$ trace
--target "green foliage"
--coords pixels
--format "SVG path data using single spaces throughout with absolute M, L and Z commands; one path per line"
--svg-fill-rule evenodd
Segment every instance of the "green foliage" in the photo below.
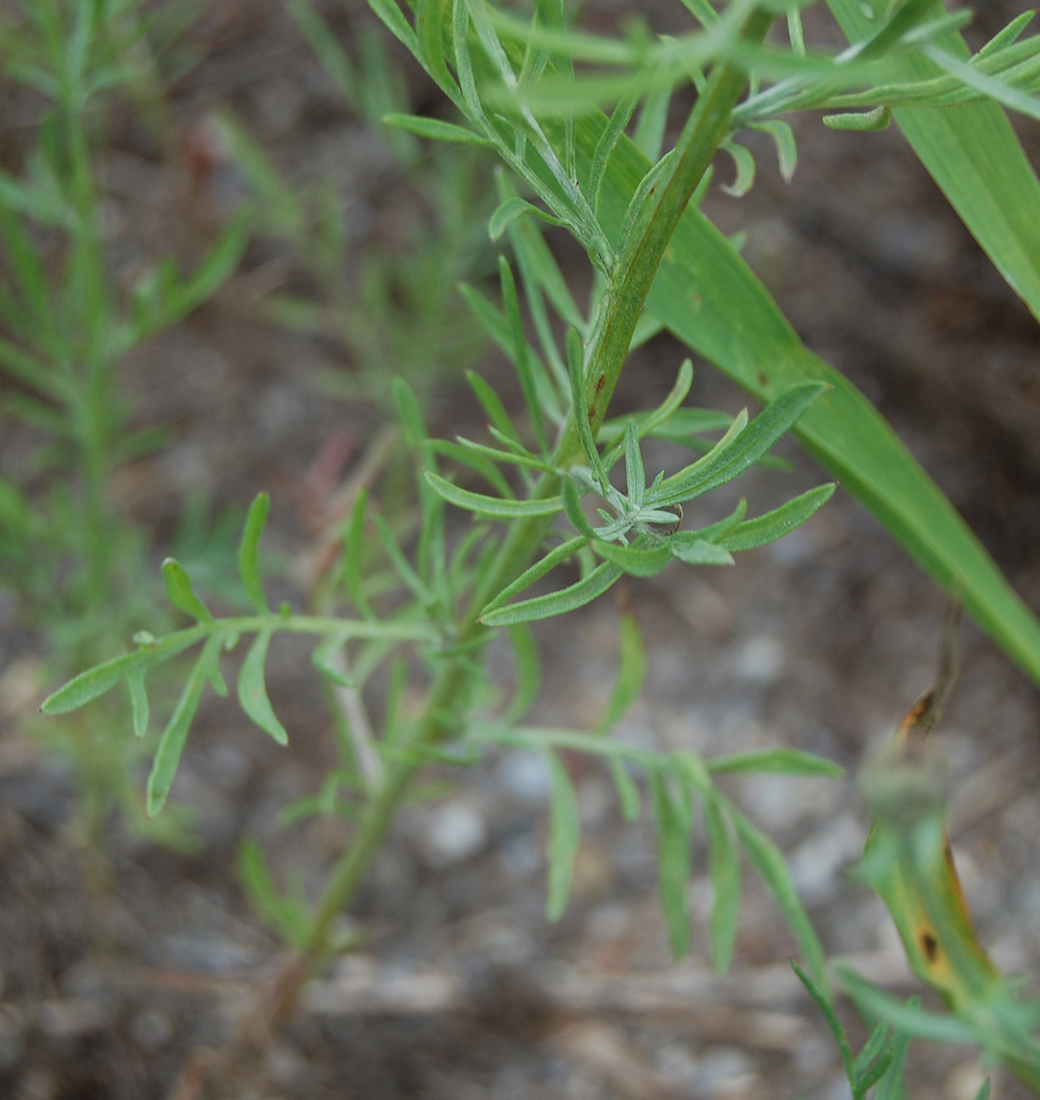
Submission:
M 515 368 L 523 410 L 513 416 L 488 382 L 469 376 L 489 423 L 486 439 L 437 440 L 429 435 L 414 387 L 398 378 L 391 394 L 417 469 L 412 515 L 385 511 L 361 492 L 342 531 L 343 557 L 313 616 L 269 611 L 256 554 L 268 502 L 255 500 L 241 540 L 240 577 L 255 615 L 215 617 L 198 597 L 184 569 L 169 558 L 163 570 L 171 604 L 196 622 L 78 676 L 44 703 L 46 713 L 69 712 L 127 680 L 138 729 L 148 725 L 144 674 L 194 645 L 199 649 L 161 736 L 148 785 L 148 812 L 161 810 L 207 684 L 226 694 L 219 661 L 246 633 L 254 636 L 238 676 L 242 709 L 275 740 L 287 740 L 264 686 L 267 649 L 279 631 L 310 634 L 341 758 L 321 789 L 287 813 L 338 813 L 356 820 L 353 837 L 312 908 L 280 896 L 256 848 L 244 849 L 242 874 L 256 905 L 298 951 L 300 980 L 330 953 L 334 919 L 350 899 L 417 775 L 431 762 L 468 765 L 493 745 L 538 752 L 551 777 L 547 912 L 555 920 L 567 906 L 580 832 L 577 798 L 561 750 L 599 755 L 610 769 L 626 819 L 641 816 L 644 788 L 657 840 L 659 893 L 670 944 L 678 955 L 689 948 L 693 831 L 702 825 L 715 897 L 709 924 L 713 961 L 723 971 L 732 962 L 745 858 L 776 902 L 806 961 L 797 972 L 833 1030 L 855 1096 L 897 1097 L 908 1034 L 981 1042 L 1023 1075 L 1031 1057 L 1032 1009 L 969 997 L 975 1016 L 942 1017 L 855 986 L 855 995 L 884 1020 L 855 1058 L 830 1005 L 824 953 L 778 848 L 715 782 L 730 773 L 839 774 L 830 762 L 784 747 L 706 760 L 689 751 L 661 753 L 627 747 L 609 734 L 643 686 L 646 659 L 634 615 L 624 601 L 618 677 L 601 719 L 590 732 L 519 725 L 539 690 L 538 654 L 525 624 L 582 608 L 627 576 L 637 581 L 674 565 L 723 566 L 806 522 L 835 491 L 826 483 L 750 520 L 745 502 L 708 527 L 683 529 L 683 507 L 759 465 L 777 466 L 770 449 L 790 430 L 870 508 L 937 581 L 960 592 L 969 611 L 1024 668 L 1040 678 L 1040 629 L 940 493 L 862 396 L 803 347 L 764 288 L 698 208 L 719 149 L 736 162 L 735 195 L 753 186 L 755 161 L 737 137 L 747 127 L 770 134 L 784 175 L 794 172 L 797 152 L 785 115 L 796 110 L 848 111 L 835 124 L 867 130 L 893 115 L 1003 273 L 1031 304 L 1036 227 L 1004 209 L 1040 201 L 1040 187 L 993 99 L 1035 116 L 1040 52 L 1018 21 L 968 60 L 955 33 L 966 19 L 923 0 L 889 6 L 831 4 L 854 43 L 837 54 L 806 46 L 797 6 L 687 3 L 700 27 L 680 36 L 609 38 L 572 29 L 563 3 L 545 0 L 530 20 L 480 0 L 418 0 L 413 11 L 388 0 L 371 0 L 371 7 L 456 108 L 458 121 L 410 116 L 398 81 L 374 46 L 355 65 L 305 3 L 293 10 L 342 93 L 361 115 L 389 115 L 402 163 L 421 163 L 421 139 L 447 140 L 442 196 L 450 227 L 415 266 L 414 327 L 396 324 L 393 300 L 409 282 L 384 279 L 354 313 L 332 294 L 329 309 L 285 298 L 269 303 L 274 317 L 325 332 L 333 316 L 346 345 L 364 349 L 366 316 L 403 334 L 406 346 L 358 357 L 415 379 L 436 369 L 455 307 L 451 286 L 469 265 L 473 194 L 458 166 L 492 153 L 512 175 L 500 174 L 487 237 L 510 245 L 513 260 L 498 259 L 499 301 L 469 286 L 460 298 Z M 665 402 L 622 418 L 607 415 L 628 352 L 664 325 L 762 401 L 762 411 L 733 418 L 684 405 L 694 373 L 685 361 Z M 312 269 L 335 288 L 343 255 L 343 230 L 319 199 L 288 188 L 230 120 L 224 133 L 255 193 L 266 230 L 296 240 Z M 567 230 L 584 249 L 594 274 L 590 308 L 580 311 L 539 229 L 546 222 Z M 512 703 L 498 707 L 482 663 L 488 641 L 507 627 L 518 671 Z M 16 211 L 61 224 L 52 191 L 42 184 L 30 195 L 0 180 L 0 198 Z M 662 149 L 672 92 L 690 82 L 699 94 L 672 150 Z M 644 439 L 684 443 L 696 456 L 678 469 L 648 471 Z M 386 664 L 381 724 L 369 720 L 370 677 Z M 785 12 L 791 49 L 766 41 L 772 22 Z M 561 586 L 525 595 L 560 567 L 567 571 Z M 424 669 L 420 701 L 410 689 L 413 668 Z M 20 514 L 18 494 L 6 493 L 0 506 Z M 22 296 L 30 301 L 39 280 L 29 274 Z M 17 348 L 3 357 L 25 373 Z M 464 532 L 457 509 L 474 520 Z
M 30 147 L 17 171 L 0 171 L 0 373 L 4 380 L 0 418 L 26 426 L 35 449 L 13 469 L 0 473 L 0 584 L 17 594 L 22 619 L 45 638 L 51 667 L 59 674 L 96 662 L 143 622 L 155 617 L 157 588 L 144 571 L 144 538 L 112 503 L 111 480 L 124 463 L 156 449 L 167 437 L 162 425 L 135 427 L 134 409 L 122 386 L 122 365 L 129 351 L 182 319 L 216 291 L 236 267 L 247 241 L 252 213 L 246 207 L 233 217 L 193 270 L 182 274 L 170 258 L 160 259 L 129 288 L 115 282 L 102 224 L 103 185 L 100 170 L 106 112 L 118 98 L 133 100 L 153 123 L 162 115 L 156 52 L 168 44 L 166 20 L 153 18 L 139 1 L 88 3 L 81 0 L 42 0 L 5 13 L 0 58 L 5 79 L 31 89 L 39 97 Z M 164 830 L 147 825 L 127 768 L 147 748 L 112 733 L 125 727 L 125 702 L 58 727 L 30 724 L 30 730 L 71 763 L 79 782 L 87 832 L 96 842 L 111 811 L 120 807 L 132 828 L 154 837 Z M 145 738 L 149 720 L 141 663 L 126 670 L 135 734 Z M 79 678 L 65 709 L 106 690 L 113 668 L 92 680 Z M 189 599 L 191 583 L 172 566 L 166 582 Z M 185 839 L 166 827 L 165 839 Z

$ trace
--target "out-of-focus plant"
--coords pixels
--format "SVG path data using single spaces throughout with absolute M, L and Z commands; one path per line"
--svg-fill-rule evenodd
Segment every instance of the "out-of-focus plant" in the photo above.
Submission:
M 391 378 L 404 377 L 426 403 L 432 388 L 452 374 L 458 376 L 475 362 L 485 345 L 484 335 L 456 290 L 459 281 L 489 274 L 493 267 L 484 226 L 494 204 L 489 153 L 474 147 L 462 152 L 423 145 L 412 133 L 384 124 L 384 118 L 410 109 L 402 72 L 388 60 L 383 34 L 373 26 L 364 27 L 356 37 L 358 60 L 354 62 L 307 0 L 298 0 L 289 7 L 351 113 L 382 139 L 401 178 L 394 186 L 411 189 L 422 212 L 390 247 L 352 242 L 335 187 L 328 180 L 298 187 L 287 182 L 245 127 L 226 112 L 213 120 L 227 153 L 242 174 L 258 208 L 258 231 L 288 241 L 314 289 L 309 295 L 280 289 L 262 299 L 262 312 L 276 324 L 334 341 L 343 351 L 353 369 L 328 369 L 318 381 L 334 395 L 375 401 L 392 413 Z
M 140 101 L 156 81 L 145 6 L 135 0 L 32 0 L 0 30 L 0 56 L 4 77 L 37 98 L 33 139 L 20 166 L 0 173 L 0 373 L 3 377 L 0 418 L 23 425 L 31 446 L 0 473 L 0 582 L 17 595 L 24 620 L 42 633 L 53 671 L 69 670 L 97 660 L 116 640 L 155 614 L 157 592 L 145 573 L 143 535 L 112 501 L 112 478 L 122 465 L 160 445 L 165 426 L 137 427 L 121 376 L 128 352 L 185 317 L 221 285 L 237 264 L 247 242 L 248 210 L 235 217 L 193 272 L 183 275 L 171 259 L 162 259 L 131 287 L 117 285 L 105 247 L 103 166 L 106 109 L 118 95 Z M 136 829 L 172 838 L 171 828 L 147 820 L 127 767 L 139 748 L 122 733 L 119 711 L 36 728 L 45 741 L 71 760 L 82 790 L 88 832 L 95 841 L 113 806 L 121 806 Z

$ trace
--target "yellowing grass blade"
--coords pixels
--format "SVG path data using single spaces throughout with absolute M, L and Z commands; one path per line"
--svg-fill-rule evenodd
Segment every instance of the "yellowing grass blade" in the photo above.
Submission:
M 872 405 L 843 376 L 805 348 L 765 288 L 713 225 L 694 207 L 684 215 L 668 249 L 647 301 L 648 308 L 677 336 L 755 396 L 766 401 L 807 380 L 821 380 L 833 387 L 816 401 L 793 430 L 807 450 L 867 506 L 916 561 L 946 590 L 960 593 L 967 611 L 1034 680 L 1040 683 L 1040 626 L 936 485 L 920 467 Z M 651 165 L 630 140 L 621 138 L 607 168 L 600 193 L 600 214 L 608 233 L 616 234 L 633 191 Z M 600 116 L 576 122 L 579 170 L 587 173 L 606 118 Z
M 1000 105 L 987 101 L 950 108 L 898 108 L 892 115 L 921 161 L 1009 285 L 1021 297 L 1036 318 L 1040 319 L 1040 184 Z M 860 0 L 828 0 L 828 5 L 850 41 L 859 41 L 875 33 L 881 21 L 873 6 Z M 925 79 L 943 75 L 943 70 L 922 56 L 896 52 L 888 58 L 893 81 Z M 936 44 L 959 60 L 967 59 L 969 51 L 957 32 L 944 35 Z

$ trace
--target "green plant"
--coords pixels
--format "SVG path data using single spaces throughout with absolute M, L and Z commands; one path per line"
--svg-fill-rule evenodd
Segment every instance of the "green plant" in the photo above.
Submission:
M 960 592 L 969 611 L 1029 673 L 1040 674 L 1040 629 L 943 497 L 865 400 L 839 374 L 804 349 L 752 272 L 698 210 L 715 154 L 724 147 L 738 162 L 737 190 L 750 186 L 754 162 L 734 137 L 746 125 L 772 133 L 785 170 L 793 169 L 793 139 L 781 112 L 874 107 L 867 117 L 838 115 L 831 125 L 870 129 L 894 114 L 979 240 L 1034 308 L 1037 221 L 1018 217 L 1040 203 L 1040 187 L 993 98 L 1036 116 L 1039 39 L 1016 40 L 1025 23 L 1017 20 L 967 63 L 956 30 L 965 17 L 920 0 L 887 7 L 834 0 L 831 7 L 856 44 L 835 56 L 805 48 L 798 6 L 737 0 L 719 13 L 703 0 L 686 0 L 702 31 L 658 42 L 637 27 L 621 40 L 571 30 L 563 4 L 543 0 L 528 21 L 475 0 L 416 0 L 413 20 L 391 0 L 371 5 L 456 107 L 464 122 L 399 114 L 387 120 L 419 136 L 491 147 L 524 189 L 502 174 L 488 233 L 511 244 L 521 280 L 505 258 L 500 263 L 501 304 L 465 291 L 478 320 L 514 362 L 524 400 L 525 421 L 511 417 L 486 381 L 470 378 L 490 422 L 487 442 L 430 438 L 413 391 L 400 380 L 395 389 L 399 419 L 418 460 L 418 536 L 410 556 L 393 527 L 360 492 L 343 533 L 343 552 L 319 615 L 269 610 L 255 557 L 268 499 L 255 500 L 243 535 L 239 566 L 255 615 L 215 619 L 176 561 L 164 564 L 168 596 L 195 623 L 73 678 L 44 704 L 48 713 L 66 713 L 127 682 L 139 733 L 149 725 L 144 674 L 192 646 L 202 646 L 160 741 L 147 791 L 150 812 L 162 809 L 205 684 L 226 693 L 218 661 L 246 633 L 255 635 L 238 675 L 238 701 L 254 721 L 280 742 L 288 739 L 265 694 L 263 670 L 270 639 L 281 630 L 315 635 L 315 665 L 330 685 L 342 762 L 316 797 L 291 812 L 341 812 L 356 820 L 354 835 L 313 906 L 278 894 L 255 846 L 247 849 L 242 870 L 261 908 L 296 949 L 272 1012 L 277 1019 L 291 1009 L 301 981 L 335 951 L 334 919 L 347 906 L 404 797 L 429 761 L 466 764 L 488 744 L 509 744 L 545 754 L 553 780 L 547 913 L 555 918 L 566 904 L 579 832 L 575 796 L 557 749 L 576 749 L 606 757 L 626 816 L 638 816 L 642 798 L 631 768 L 644 778 L 659 841 L 660 895 L 674 950 L 687 947 L 689 838 L 698 810 L 705 822 L 715 889 L 711 944 L 718 967 L 729 964 L 740 894 L 740 850 L 769 886 L 799 942 L 821 1007 L 829 1003 L 823 953 L 776 848 L 715 786 L 714 775 L 737 770 L 837 774 L 833 765 L 787 748 L 706 761 L 690 752 L 660 754 L 633 750 L 605 736 L 641 687 L 643 662 L 636 624 L 623 615 L 621 670 L 603 720 L 590 732 L 520 725 L 538 686 L 536 651 L 525 624 L 582 607 L 626 575 L 648 577 L 677 559 L 693 565 L 727 565 L 732 553 L 773 540 L 810 517 L 834 489 L 824 485 L 761 517 L 745 521 L 744 508 L 700 531 L 681 531 L 682 504 L 721 485 L 761 459 L 788 428 L 861 499 L 939 582 Z M 630 348 L 662 323 L 767 403 L 759 417 L 720 424 L 717 414 L 683 407 L 693 369 L 684 363 L 664 404 L 629 418 L 609 419 L 610 401 Z M 591 309 L 579 311 L 534 219 L 565 226 L 583 246 L 596 273 Z M 495 629 L 507 628 L 516 656 L 519 689 L 492 719 L 482 654 Z M 670 476 L 646 477 L 641 441 L 656 434 L 704 448 L 698 433 L 726 427 L 704 456 Z M 421 706 L 405 706 L 408 662 L 392 663 L 382 725 L 375 735 L 364 698 L 372 671 L 407 642 L 424 689 Z M 690 80 L 699 94 L 673 149 L 662 155 L 663 123 L 674 87 Z M 865 1094 L 888 1054 L 884 1029 L 849 1066 L 853 1087 Z M 577 564 L 578 579 L 533 597 L 527 589 L 567 562 Z M 766 43 L 772 24 L 786 14 L 789 48 Z M 457 537 L 448 504 L 474 515 L 474 525 Z M 521 291 L 538 344 L 531 347 L 521 319 Z M 971 1035 L 999 1055 L 1009 1053 L 976 1028 Z M 493 493 L 459 483 L 475 473 Z M 634 141 L 624 135 L 638 109 Z
M 131 288 L 121 287 L 112 274 L 103 225 L 104 186 L 98 161 L 104 139 L 105 115 L 114 96 L 140 99 L 156 83 L 150 36 L 156 29 L 136 0 L 98 3 L 93 0 L 42 0 L 22 5 L 22 17 L 9 20 L 0 32 L 4 75 L 41 99 L 33 139 L 19 174 L 0 172 L 0 243 L 5 278 L 0 291 L 0 368 L 8 383 L 0 403 L 2 417 L 21 423 L 35 444 L 26 459 L 0 475 L 0 583 L 17 594 L 24 619 L 45 637 L 52 669 L 60 674 L 97 660 L 132 629 L 155 615 L 157 594 L 145 574 L 143 534 L 111 502 L 112 477 L 122 465 L 158 446 L 166 434 L 162 424 L 138 428 L 120 376 L 128 352 L 183 318 L 220 286 L 237 264 L 246 244 L 249 211 L 235 218 L 194 271 L 183 277 L 172 260 L 161 260 Z M 80 780 L 89 833 L 95 840 L 113 805 L 121 806 L 138 830 L 171 838 L 171 828 L 145 818 L 126 767 L 139 749 L 119 731 L 124 719 L 118 713 L 56 726 L 37 724 L 39 737 L 69 758 Z
M 353 62 L 314 9 L 303 0 L 289 8 L 352 114 L 383 139 L 403 180 L 428 212 L 402 242 L 390 248 L 351 243 L 335 188 L 323 180 L 298 189 L 286 183 L 264 150 L 238 121 L 226 112 L 214 118 L 217 131 L 256 200 L 258 232 L 291 242 L 297 263 L 313 286 L 313 294 L 281 289 L 266 296 L 260 305 L 263 315 L 277 325 L 334 341 L 350 361 L 351 370 L 329 369 L 318 382 L 334 396 L 374 401 L 392 413 L 390 378 L 405 377 L 426 403 L 430 390 L 451 373 L 457 375 L 476 361 L 484 347 L 483 334 L 455 288 L 460 280 L 483 277 L 491 265 L 484 224 L 493 207 L 490 155 L 475 147 L 461 152 L 436 146 L 425 151 L 412 133 L 384 124 L 383 118 L 408 109 L 408 94 L 401 73 L 389 62 L 382 33 L 366 25 L 357 36 L 358 63 Z

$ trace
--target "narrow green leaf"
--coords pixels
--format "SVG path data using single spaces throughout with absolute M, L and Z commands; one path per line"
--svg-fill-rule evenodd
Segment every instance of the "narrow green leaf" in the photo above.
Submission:
M 260 615 L 269 614 L 270 610 L 264 591 L 259 565 L 259 556 L 258 547 L 270 508 L 270 495 L 262 491 L 254 499 L 249 510 L 242 534 L 238 554 L 238 571 L 246 592 L 254 608 Z
M 491 143 L 472 131 L 458 125 L 430 117 L 392 113 L 383 116 L 382 122 L 389 126 L 398 128 L 427 139 L 488 147 Z
M 897 1029 L 918 1037 L 946 1043 L 972 1044 L 979 1042 L 979 1036 L 969 1024 L 952 1015 L 936 1013 L 901 1002 L 871 983 L 866 981 L 848 967 L 838 966 L 837 973 L 841 984 L 859 1009 L 866 1014 L 885 1021 Z
M 722 190 L 733 197 L 739 198 L 748 193 L 754 184 L 756 169 L 755 161 L 751 153 L 744 145 L 731 141 L 727 141 L 720 147 L 733 157 L 737 175 L 731 184 L 721 184 Z
M 782 537 L 805 522 L 831 498 L 836 487 L 833 482 L 810 490 L 793 499 L 776 509 L 754 519 L 741 524 L 718 539 L 719 545 L 730 551 L 742 551 L 766 544 Z
M 511 419 L 499 397 L 487 382 L 479 375 L 473 371 L 466 371 L 466 378 L 485 411 L 491 424 L 507 437 L 519 443 L 519 439 Z
M 288 735 L 272 709 L 266 689 L 265 674 L 266 659 L 273 628 L 268 628 L 258 633 L 243 662 L 238 681 L 238 698 L 243 711 L 278 743 L 284 745 L 288 743 Z
M 381 515 L 375 514 L 373 518 L 378 534 L 392 566 L 403 582 L 422 603 L 427 606 L 432 602 L 431 593 L 422 579 L 411 566 L 397 541 L 389 524 Z M 427 473 L 428 477 L 437 476 Z
M 991 1089 L 991 1078 L 986 1078 L 976 1095 L 975 1100 L 989 1100 Z
M 641 801 L 638 787 L 622 761 L 616 757 L 611 757 L 609 763 L 612 775 L 617 791 L 623 817 L 626 822 L 633 823 L 639 820 L 641 813 Z
M 651 163 L 655 163 L 660 159 L 664 140 L 671 97 L 671 88 L 663 87 L 651 91 L 646 99 L 637 124 L 633 140 L 635 144 Z M 708 0 L 702 0 L 706 5 Z
M 497 241 L 515 220 L 526 215 L 533 216 L 557 226 L 566 224 L 530 203 L 517 196 L 508 198 L 497 207 L 491 216 L 488 223 L 488 236 L 493 241 Z
M 866 1070 L 856 1083 L 861 1095 L 865 1097 L 868 1090 L 872 1088 L 885 1074 L 894 1060 L 894 1052 L 890 1050 L 882 1054 L 873 1065 Z
M 563 543 L 547 553 L 521 574 L 518 578 L 503 589 L 484 608 L 484 614 L 495 609 L 545 575 L 558 565 L 567 560 L 584 547 L 588 541 L 583 537 L 577 537 Z
M 626 485 L 629 499 L 635 508 L 641 508 L 644 500 L 646 484 L 645 472 L 638 440 L 635 420 L 628 418 L 624 440 L 626 471 Z
M 639 102 L 639 97 L 635 95 L 620 99 L 598 141 L 592 160 L 586 192 L 589 204 L 593 211 L 597 209 L 600 190 L 604 174 L 611 155 L 625 130 Z
M 594 439 L 589 419 L 589 409 L 586 399 L 584 350 L 580 334 L 573 328 L 569 328 L 566 337 L 566 347 L 573 413 L 578 434 L 582 448 L 597 479 L 601 485 L 606 485 L 606 475 L 603 469 L 601 458 Z
M 753 124 L 751 128 L 766 132 L 773 138 L 777 151 L 780 172 L 783 179 L 789 182 L 794 176 L 797 164 L 797 147 L 794 135 L 789 123 L 779 119 L 773 119 Z
M 238 870 L 243 887 L 258 914 L 276 929 L 288 944 L 296 948 L 302 948 L 309 938 L 310 923 L 301 905 L 294 900 L 283 896 L 278 890 L 260 846 L 255 838 L 247 837 L 243 842 L 239 851 Z
M 404 379 L 397 375 L 393 382 L 393 395 L 398 416 L 409 444 L 414 447 L 420 446 L 428 437 L 418 400 L 413 389 Z
M 187 573 L 176 559 L 168 558 L 161 563 L 167 597 L 171 604 L 203 625 L 212 626 L 215 621 L 210 612 L 196 594 Z
M 903 1073 L 911 1039 L 907 1032 L 897 1029 L 894 1034 L 891 1047 L 893 1058 L 876 1089 L 874 1100 L 906 1100 L 906 1094 L 903 1084 Z M 920 1003 L 920 997 L 914 996 L 907 1003 L 910 1008 L 917 1008 Z
M 183 318 L 214 295 L 236 269 L 249 241 L 253 211 L 245 205 L 231 219 L 200 264 L 185 281 L 176 287 L 167 298 L 161 321 L 157 321 L 153 328 L 166 327 Z
M 855 1058 L 852 1069 L 854 1080 L 858 1081 L 871 1065 L 882 1053 L 886 1045 L 889 1031 L 888 1025 L 884 1021 L 877 1023 L 860 1052 Z
M 73 711 L 110 690 L 129 672 L 136 667 L 150 667 L 169 659 L 198 642 L 204 635 L 197 627 L 170 635 L 156 643 L 144 644 L 136 651 L 114 658 L 78 675 L 46 698 L 40 708 L 43 713 L 49 715 L 59 715 Z
M 840 766 L 831 761 L 813 754 L 790 748 L 775 748 L 717 757 L 707 762 L 708 770 L 713 774 L 736 773 L 764 773 L 841 778 L 845 772 Z
M 508 499 L 515 499 L 516 495 L 494 462 L 500 462 L 540 469 L 547 464 L 534 460 L 529 461 L 518 455 L 477 444 L 460 438 L 458 443 L 437 439 L 430 439 L 427 445 L 432 453 L 444 456 L 475 471 L 491 484 L 500 497 Z
M 312 654 L 312 662 L 319 671 L 332 682 L 346 688 L 356 688 L 356 683 L 347 674 L 342 671 L 335 659 L 347 641 L 347 636 L 335 634 L 329 636 L 316 647 Z
M 727 805 L 728 813 L 736 829 L 739 839 L 756 870 L 774 897 L 788 926 L 801 946 L 804 957 L 816 984 L 825 991 L 829 989 L 826 971 L 825 958 L 822 946 L 796 892 L 783 856 L 774 843 L 742 814 Z
M 368 495 L 367 490 L 361 488 L 354 502 L 349 523 L 344 540 L 344 583 L 351 601 L 360 613 L 367 618 L 372 616 L 362 585 L 361 568 L 365 542 L 365 527 Z
M 822 120 L 824 125 L 831 129 L 838 130 L 866 132 L 876 132 L 886 129 L 891 124 L 892 111 L 887 107 L 881 106 L 872 110 L 863 112 L 845 112 L 823 116 Z
M 516 253 L 525 281 L 529 278 L 546 296 L 564 323 L 582 332 L 587 326 L 575 302 L 557 262 L 534 222 L 522 219 L 511 223 L 509 227 L 510 239 Z M 499 177 L 501 194 L 505 195 L 506 178 L 503 174 Z
M 663 482 L 656 491 L 648 495 L 648 504 L 659 506 L 683 502 L 705 493 L 733 479 L 762 457 L 801 416 L 826 388 L 822 383 L 808 382 L 793 387 L 774 400 L 752 421 L 727 443 L 722 440 L 717 448 L 696 463 Z
M 552 750 L 546 749 L 544 755 L 551 775 L 550 829 L 547 847 L 548 871 L 548 890 L 545 915 L 549 921 L 557 921 L 562 915 L 569 899 L 575 859 L 580 842 L 580 823 L 577 799 L 567 770 Z
M 645 577 L 654 576 L 669 565 L 673 557 L 673 552 L 667 541 L 648 547 L 642 538 L 630 548 L 596 539 L 592 545 L 595 552 L 622 571 L 636 577 Z
M 288 9 L 308 40 L 309 44 L 344 99 L 357 113 L 360 109 L 361 99 L 358 76 L 355 66 L 335 38 L 323 19 L 307 0 L 290 0 Z
M 648 774 L 648 779 L 658 840 L 658 874 L 660 902 L 668 932 L 670 947 L 674 957 L 681 958 L 689 952 L 690 916 L 688 893 L 690 870 L 690 837 L 684 816 L 662 774 L 655 769 Z
M 710 922 L 711 945 L 713 965 L 719 974 L 727 973 L 731 965 L 737 932 L 742 891 L 742 879 L 739 852 L 726 817 L 715 798 L 710 796 L 703 799 L 709 847 L 709 866 L 714 898 Z
M 512 357 L 516 368 L 522 391 L 540 451 L 545 455 L 548 450 L 539 396 L 539 387 L 536 381 L 534 361 L 528 353 L 515 283 L 511 269 L 505 258 L 500 256 L 498 265 L 503 298 L 503 305 L 513 347 Z
M 145 669 L 139 665 L 126 672 L 126 680 L 131 702 L 133 728 L 136 736 L 140 738 L 146 734 L 149 723 L 149 703 L 144 679 Z
M 697 537 L 696 533 L 679 531 L 669 537 L 666 544 L 674 558 L 690 565 L 730 565 L 734 563 L 731 555 L 716 543 Z
M 798 963 L 792 960 L 790 965 L 826 1021 L 837 1043 L 845 1071 L 850 1082 L 854 1080 L 852 1052 L 843 1028 L 830 1003 L 828 995 L 825 991 L 826 987 L 822 988 L 808 975 Z
M 488 626 L 501 626 L 544 619 L 575 610 L 587 604 L 607 590 L 623 574 L 621 570 L 609 563 L 604 562 L 575 584 L 559 591 L 482 613 L 479 621 Z
M 618 673 L 613 689 L 595 729 L 597 733 L 605 734 L 621 719 L 635 701 L 642 689 L 646 671 L 646 656 L 642 632 L 634 610 L 628 609 L 621 614 L 619 626 L 619 662 Z
M 513 651 L 516 674 L 516 686 L 512 700 L 503 720 L 508 726 L 520 721 L 536 700 L 541 686 L 541 667 L 537 645 L 532 632 L 526 625 L 517 623 L 510 626 L 508 632 Z
M 207 676 L 207 670 L 219 651 L 221 640 L 216 634 L 208 638 L 191 671 L 176 705 L 159 742 L 147 784 L 146 809 L 149 817 L 154 817 L 160 812 L 165 804 L 175 776 L 192 721 L 201 700 Z
M 466 510 L 480 514 L 502 518 L 517 518 L 553 514 L 562 510 L 563 502 L 560 496 L 526 500 L 508 500 L 475 493 L 461 488 L 428 470 L 423 473 L 427 481 L 444 500 Z
M 109 691 L 130 671 L 142 665 L 148 658 L 148 654 L 141 649 L 112 659 L 78 675 L 47 698 L 40 708 L 43 713 L 49 715 L 59 715 L 73 711 Z

